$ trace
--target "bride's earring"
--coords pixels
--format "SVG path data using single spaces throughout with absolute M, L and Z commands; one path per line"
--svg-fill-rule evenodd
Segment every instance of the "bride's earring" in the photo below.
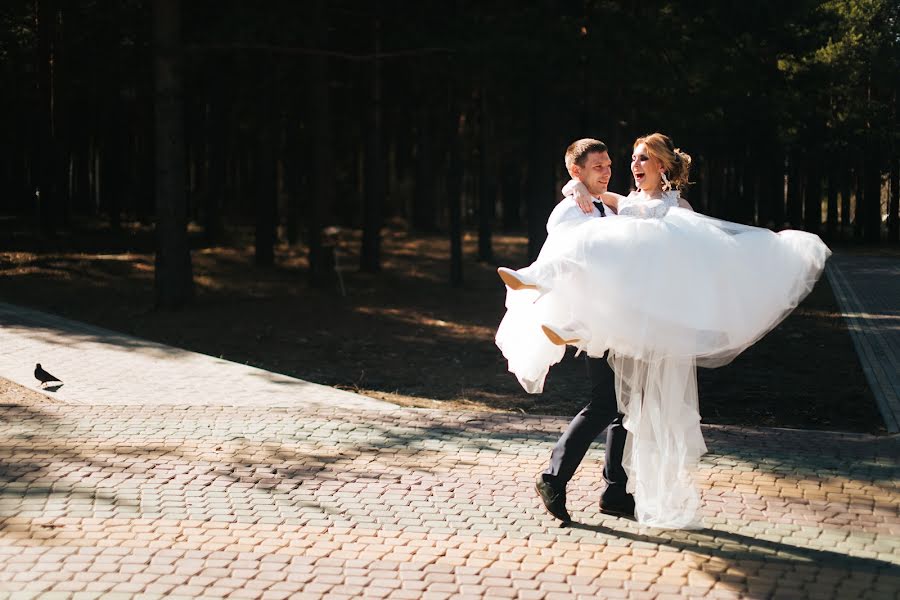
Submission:
M 661 171 L 661 178 L 663 183 L 662 187 L 664 191 L 668 191 L 672 188 L 671 187 L 669 180 L 668 180 L 664 171 Z

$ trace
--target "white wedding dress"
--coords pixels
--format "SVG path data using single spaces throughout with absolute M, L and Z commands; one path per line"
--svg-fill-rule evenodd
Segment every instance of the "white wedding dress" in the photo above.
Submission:
M 692 479 L 699 458 L 706 450 L 700 429 L 695 366 L 717 367 L 728 363 L 786 317 L 811 290 L 821 274 L 830 251 L 817 236 L 802 231 L 772 231 L 715 219 L 678 207 L 678 193 L 668 191 L 661 200 L 634 192 L 620 202 L 618 216 L 563 221 L 552 228 L 536 262 L 518 272 L 537 282 L 545 291 L 507 289 L 506 312 L 496 335 L 496 342 L 525 391 L 540 394 L 548 369 L 562 359 L 565 347 L 552 344 L 540 328 L 544 323 L 577 331 L 582 339 L 577 344 L 592 357 L 602 357 L 607 352 L 616 376 L 616 394 L 628 434 L 623 462 L 628 478 L 628 491 L 635 495 L 637 520 L 645 525 L 679 528 L 697 526 L 698 493 Z

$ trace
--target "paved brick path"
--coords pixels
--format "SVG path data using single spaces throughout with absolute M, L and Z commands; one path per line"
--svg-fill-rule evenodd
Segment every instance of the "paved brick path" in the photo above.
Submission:
M 35 363 L 40 363 L 47 370 L 65 383 L 51 394 L 60 401 L 71 404 L 139 404 L 148 405 L 171 404 L 190 405 L 293 406 L 314 404 L 328 406 L 335 404 L 365 408 L 393 408 L 392 404 L 260 369 L 152 342 L 24 307 L 0 303 L 0 376 L 43 393 L 33 375 Z
M 255 404 L 208 399 L 210 384 L 193 373 L 169 396 L 139 385 L 117 402 L 100 389 L 96 397 L 43 397 L 0 380 L 0 598 L 184 597 L 285 598 L 657 598 L 899 598 L 900 581 L 900 437 L 709 426 L 703 428 L 710 450 L 698 475 L 704 498 L 704 530 L 663 531 L 599 514 L 596 503 L 602 465 L 600 447 L 592 450 L 568 491 L 576 526 L 562 529 L 544 513 L 531 487 L 566 419 L 505 414 L 459 413 L 366 406 L 365 398 L 349 403 L 304 401 L 319 387 L 287 386 L 294 400 Z M 4 321 L 2 344 L 25 337 L 36 343 L 69 347 L 69 333 L 19 323 L 15 336 Z M 102 357 L 124 371 L 147 368 L 143 344 L 132 341 Z M 80 353 L 83 372 L 96 368 L 88 358 L 112 341 L 99 335 L 75 338 Z M 60 392 L 80 381 L 96 382 L 75 372 Z M 240 377 L 219 392 L 244 388 Z
M 846 320 L 864 371 L 889 431 L 895 433 L 900 431 L 900 259 L 889 257 L 875 257 L 844 255 L 835 255 L 829 260 L 827 274 Z
M 898 438 L 831 433 L 705 426 L 710 449 L 699 476 L 704 495 L 704 530 L 663 532 L 597 513 L 596 504 L 601 455 L 593 450 L 570 489 L 570 504 L 579 525 L 561 529 L 544 514 L 532 490 L 533 474 L 540 470 L 565 419 L 399 409 L 75 406 L 45 401 L 14 401 L 0 408 L 0 591 L 130 593 L 278 598 L 303 591 L 302 597 L 489 598 L 656 597 L 896 598 L 900 585 L 900 540 Z

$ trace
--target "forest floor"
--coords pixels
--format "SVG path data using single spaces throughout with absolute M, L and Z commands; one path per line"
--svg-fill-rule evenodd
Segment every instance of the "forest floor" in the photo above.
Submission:
M 383 239 L 383 271 L 370 275 L 356 270 L 358 235 L 350 234 L 339 253 L 346 296 L 337 281 L 321 290 L 307 286 L 303 250 L 283 245 L 276 250 L 276 267 L 255 267 L 252 246 L 236 240 L 228 246 L 204 247 L 198 241 L 192 254 L 196 292 L 195 304 L 178 312 L 154 311 L 152 233 L 141 226 L 125 226 L 121 232 L 81 227 L 78 233 L 42 240 L 17 230 L 13 221 L 0 219 L 0 300 L 29 306 L 133 335 L 359 393 L 405 406 L 573 416 L 587 401 L 590 387 L 583 360 L 568 356 L 550 372 L 543 395 L 526 395 L 508 369 L 492 338 L 504 311 L 505 288 L 495 274 L 496 265 L 524 266 L 527 243 L 523 235 L 494 235 L 494 262 L 476 262 L 476 237 L 468 234 L 464 242 L 464 286 L 450 287 L 447 239 L 388 230 Z M 827 279 L 823 278 L 805 302 L 781 325 L 725 368 L 699 371 L 701 414 L 707 423 L 870 432 L 885 431 Z M 867 250 L 897 254 L 896 249 Z M 845 251 L 868 251 L 849 247 Z

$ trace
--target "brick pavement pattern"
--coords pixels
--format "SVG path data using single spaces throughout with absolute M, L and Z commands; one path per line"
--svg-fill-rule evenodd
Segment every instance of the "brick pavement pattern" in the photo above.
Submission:
M 34 597 L 427 598 L 897 598 L 900 587 L 900 541 L 898 437 L 716 426 L 703 427 L 710 449 L 698 474 L 704 500 L 704 530 L 669 531 L 643 528 L 629 521 L 599 514 L 596 504 L 602 465 L 599 449 L 592 450 L 568 492 L 576 525 L 563 529 L 545 514 L 533 491 L 533 478 L 568 419 L 504 414 L 442 412 L 417 409 L 373 410 L 337 407 L 68 406 L 33 395 L 15 395 L 16 387 L 6 383 L 0 412 L 0 597 Z
M 899 598 L 900 592 L 900 437 L 704 425 L 709 451 L 697 476 L 703 495 L 703 530 L 664 531 L 598 513 L 603 448 L 593 448 L 569 489 L 569 507 L 577 523 L 563 529 L 543 511 L 532 485 L 568 418 L 402 409 L 343 392 L 140 340 L 17 307 L 0 304 L 0 376 L 32 384 L 31 369 L 37 360 L 67 383 L 57 391 L 40 395 L 0 379 L 0 598 L 543 598 Z
M 900 259 L 889 257 L 878 257 L 843 255 L 837 254 L 829 260 L 826 272 L 846 321 L 868 382 L 874 394 L 888 431 L 895 433 L 900 431 Z
M 53 397 L 70 404 L 217 405 L 254 406 L 341 405 L 374 409 L 395 407 L 389 403 L 241 364 L 160 344 L 20 306 L 0 302 L 0 376 L 44 394 L 33 374 L 35 363 L 39 363 L 52 374 L 62 379 L 64 384 L 52 393 Z

